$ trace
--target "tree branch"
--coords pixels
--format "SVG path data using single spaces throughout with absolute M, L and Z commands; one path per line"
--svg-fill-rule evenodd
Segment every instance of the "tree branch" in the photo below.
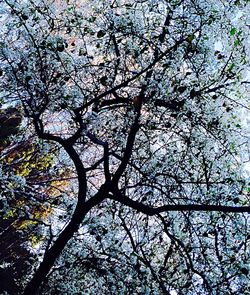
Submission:
M 239 207 L 234 206 L 214 205 L 191 204 L 183 204 L 169 205 L 165 205 L 157 207 L 152 207 L 131 199 L 125 196 L 116 188 L 112 188 L 113 195 L 109 194 L 108 198 L 119 202 L 124 205 L 125 205 L 141 213 L 151 216 L 156 215 L 160 213 L 174 211 L 203 211 L 212 212 L 235 213 L 250 213 L 250 206 L 243 206 Z
M 65 247 L 68 242 L 76 231 L 88 212 L 95 206 L 100 203 L 104 200 L 107 194 L 107 189 L 104 184 L 97 193 L 97 194 L 90 199 L 86 202 L 85 202 L 84 206 L 77 206 L 73 215 L 70 221 L 60 234 L 50 249 L 46 252 L 42 262 L 31 280 L 27 285 L 24 291 L 23 295 L 32 295 L 36 294 L 40 287 L 43 282 L 53 266 L 56 260 L 59 256 Z

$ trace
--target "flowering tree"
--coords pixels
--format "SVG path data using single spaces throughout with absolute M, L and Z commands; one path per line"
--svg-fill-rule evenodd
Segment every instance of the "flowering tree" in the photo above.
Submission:
M 112 1 L 30 0 L 22 1 L 2 0 L 1 74 L 2 102 L 22 108 L 28 132 L 36 135 L 40 142 L 57 146 L 57 161 L 49 167 L 50 173 L 61 173 L 70 182 L 55 195 L 49 188 L 43 203 L 54 210 L 42 222 L 51 222 L 49 231 L 44 227 L 44 237 L 30 271 L 23 279 L 24 294 L 61 294 L 82 292 L 95 294 L 247 294 L 249 270 L 249 190 L 246 167 L 248 143 L 247 122 L 241 118 L 247 114 L 248 102 L 246 98 L 248 54 L 247 1 L 182 0 L 156 1 Z

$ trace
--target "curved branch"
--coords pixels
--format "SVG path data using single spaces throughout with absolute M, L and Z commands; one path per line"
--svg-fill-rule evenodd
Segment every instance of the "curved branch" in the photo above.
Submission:
M 125 196 L 116 188 L 112 188 L 113 195 L 109 195 L 108 198 L 120 202 L 120 203 L 129 207 L 141 213 L 151 216 L 156 215 L 160 213 L 174 211 L 202 211 L 213 212 L 234 213 L 250 213 L 250 206 L 240 206 L 242 207 L 237 206 L 213 205 L 190 204 L 165 205 L 157 207 L 152 207 L 131 199 Z
M 76 231 L 77 231 L 80 224 L 86 215 L 92 208 L 103 200 L 105 196 L 103 193 L 103 188 L 100 188 L 99 192 L 92 198 L 86 202 L 86 193 L 87 189 L 86 172 L 82 162 L 79 156 L 70 142 L 59 137 L 48 133 L 43 133 L 43 126 L 41 120 L 37 119 L 34 119 L 34 123 L 37 134 L 41 139 L 54 141 L 60 144 L 65 150 L 74 164 L 77 173 L 78 181 L 78 197 L 76 206 L 73 215 L 71 219 L 67 225 L 60 234 L 52 246 L 48 250 L 45 254 L 43 260 L 31 280 L 27 285 L 24 291 L 23 295 L 34 295 L 40 287 L 43 282 L 53 266 L 56 260 L 59 256 L 68 242 L 73 236 Z

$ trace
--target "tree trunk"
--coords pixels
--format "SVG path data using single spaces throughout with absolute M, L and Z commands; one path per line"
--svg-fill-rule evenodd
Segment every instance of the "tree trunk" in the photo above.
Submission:
M 97 194 L 89 200 L 84 204 L 78 204 L 72 217 L 72 218 L 68 224 L 58 237 L 51 248 L 45 253 L 44 258 L 34 275 L 30 282 L 29 282 L 25 288 L 23 295 L 34 295 L 38 294 L 38 292 L 43 282 L 53 266 L 56 260 L 59 256 L 65 247 L 68 241 L 72 238 L 74 233 L 78 230 L 79 226 L 85 217 L 88 212 L 95 206 L 103 201 L 106 195 L 106 190 L 103 185 Z

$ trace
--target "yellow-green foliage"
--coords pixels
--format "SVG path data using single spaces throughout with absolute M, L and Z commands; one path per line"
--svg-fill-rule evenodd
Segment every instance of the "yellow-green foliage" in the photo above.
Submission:
M 5 156 L 2 160 L 2 163 L 5 164 L 5 169 L 7 169 L 16 175 L 23 177 L 28 179 L 30 177 L 38 181 L 38 182 L 47 176 L 48 171 L 46 170 L 53 165 L 54 161 L 53 159 L 54 155 L 53 153 L 42 153 L 37 145 L 30 142 L 26 142 L 19 145 L 14 149 L 9 149 Z M 45 220 L 53 210 L 47 206 L 40 204 L 34 206 L 30 204 L 27 199 L 20 196 L 18 198 L 13 200 L 9 208 L 5 213 L 3 217 L 5 219 L 9 219 L 13 220 L 12 226 L 18 230 L 25 231 L 29 230 L 30 227 L 38 225 L 39 220 Z M 22 209 L 26 205 L 30 208 L 26 209 L 29 211 L 28 218 L 24 216 Z M 7 187 L 11 190 L 15 187 L 16 183 L 14 181 L 10 181 Z M 38 237 L 33 236 L 31 239 L 31 243 L 34 244 L 38 243 Z M 42 191 L 44 188 L 42 186 Z
M 37 148 L 34 144 L 30 144 L 29 146 L 24 149 L 21 149 L 21 151 L 16 150 L 9 154 L 6 160 L 8 164 L 13 165 L 13 169 L 16 175 L 24 177 L 26 177 L 30 175 L 32 171 L 43 171 L 45 170 L 52 165 L 54 161 L 53 159 L 53 155 L 49 153 L 45 154 L 40 154 L 37 149 Z

